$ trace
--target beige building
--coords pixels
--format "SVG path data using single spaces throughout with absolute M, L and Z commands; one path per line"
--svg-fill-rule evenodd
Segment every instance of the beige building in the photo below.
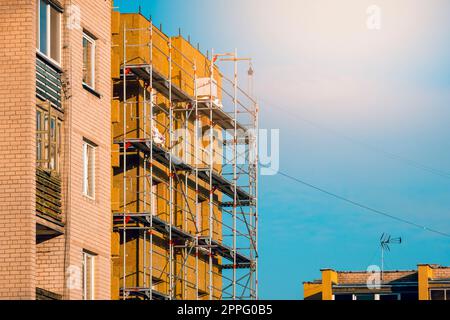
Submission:
M 110 58 L 111 42 L 110 26 L 112 9 L 110 1 L 98 0 L 1 0 L 0 5 L 0 64 L 2 71 L 0 78 L 0 125 L 2 134 L 0 156 L 0 299 L 110 299 L 111 270 L 110 247 L 111 229 L 110 175 L 111 133 L 110 106 L 111 96 Z

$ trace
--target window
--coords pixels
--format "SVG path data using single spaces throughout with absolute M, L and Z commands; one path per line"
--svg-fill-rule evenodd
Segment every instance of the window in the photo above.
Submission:
M 62 123 L 56 115 L 49 114 L 52 108 L 48 105 L 46 109 L 38 107 L 36 111 L 36 160 L 37 166 L 43 168 L 58 172 L 60 171 L 61 138 L 62 130 Z
M 88 141 L 84 141 L 83 144 L 83 194 L 91 198 L 95 198 L 95 153 L 96 145 Z
M 42 154 L 43 144 L 44 142 L 42 136 L 42 130 L 43 132 L 42 123 L 42 114 L 43 112 L 37 109 L 36 114 L 36 144 L 36 159 L 39 167 L 39 164 L 42 159 Z
M 401 295 L 398 293 L 383 293 L 379 294 L 363 293 L 352 294 L 350 293 L 338 293 L 333 296 L 333 299 L 336 300 L 340 301 L 347 300 L 401 300 Z
M 375 300 L 375 295 L 373 294 L 355 294 L 354 296 L 354 300 Z
M 94 300 L 94 290 L 95 274 L 94 270 L 95 264 L 94 265 L 95 255 L 87 252 L 83 252 L 82 286 L 82 290 L 83 300 Z
M 60 64 L 61 56 L 61 10 L 58 8 L 52 5 L 46 0 L 37 0 L 37 4 L 36 8 L 37 14 L 37 25 L 36 46 L 39 52 L 50 58 Z
M 95 56 L 96 44 L 94 39 L 90 36 L 85 33 L 83 35 L 83 84 L 87 86 L 92 89 L 95 89 Z
M 353 300 L 353 294 L 337 294 L 335 295 L 334 296 L 334 300 L 338 301 L 342 301 Z
M 401 300 L 400 295 L 401 294 L 393 293 L 391 294 L 380 294 L 376 295 L 376 300 L 383 300 L 394 301 Z
M 450 300 L 450 289 L 434 289 L 430 290 L 430 299 L 433 300 Z

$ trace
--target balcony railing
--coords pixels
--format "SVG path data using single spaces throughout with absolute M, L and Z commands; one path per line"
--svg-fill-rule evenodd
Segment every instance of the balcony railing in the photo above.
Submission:
M 36 56 L 36 95 L 40 98 L 45 101 L 50 101 L 52 105 L 58 109 L 62 110 L 61 98 L 62 86 L 61 77 L 62 71 L 48 59 L 42 56 L 38 53 Z
M 36 170 L 36 209 L 37 215 L 42 217 L 53 222 L 60 223 L 62 222 L 61 188 L 61 179 L 57 176 L 53 175 L 49 172 L 44 169 L 38 167 Z

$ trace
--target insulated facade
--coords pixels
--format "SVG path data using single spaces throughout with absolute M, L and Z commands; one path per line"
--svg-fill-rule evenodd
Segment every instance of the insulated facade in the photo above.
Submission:
M 237 80 L 228 80 L 219 70 L 215 63 L 218 56 L 207 57 L 180 36 L 170 38 L 140 14 L 122 14 L 114 12 L 112 22 L 113 45 L 112 56 L 113 94 L 112 109 L 112 213 L 113 217 L 112 254 L 113 263 L 112 298 L 173 299 L 256 299 L 257 286 L 256 271 L 257 250 L 256 239 L 257 226 L 256 197 L 256 159 L 250 157 L 256 152 L 256 138 L 253 130 L 257 127 L 257 110 L 255 101 L 237 86 Z M 231 93 L 225 89 L 224 81 L 229 81 Z M 247 126 L 241 125 L 239 117 L 246 121 Z M 230 94 L 232 99 L 224 99 L 224 94 Z M 238 94 L 242 97 L 242 106 L 238 100 Z M 242 162 L 238 161 L 238 151 Z

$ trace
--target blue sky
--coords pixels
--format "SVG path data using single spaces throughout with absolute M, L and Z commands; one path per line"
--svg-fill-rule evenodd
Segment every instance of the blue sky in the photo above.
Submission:
M 162 23 L 165 33 L 176 35 L 179 28 L 205 51 L 210 48 L 224 52 L 238 48 L 241 55 L 253 57 L 255 70 L 255 89 L 261 104 L 261 127 L 280 129 L 280 170 L 323 188 L 367 205 L 445 232 L 450 233 L 450 179 L 417 168 L 403 160 L 393 159 L 378 149 L 401 156 L 450 174 L 450 125 L 450 21 L 446 15 L 450 10 L 450 2 L 443 0 L 341 0 L 265 1 L 250 0 L 134 1 L 116 0 L 115 4 L 124 12 L 137 11 L 140 4 L 146 16 L 152 15 L 155 24 Z M 260 177 L 260 202 L 259 269 L 260 297 L 264 299 L 299 299 L 303 297 L 302 282 L 320 277 L 320 269 L 327 267 L 342 270 L 365 270 L 370 264 L 380 264 L 379 238 L 383 232 L 402 237 L 405 243 L 393 248 L 386 258 L 386 269 L 412 269 L 419 263 L 435 263 L 450 265 L 450 239 L 375 215 L 298 184 L 279 175 Z M 379 5 L 382 15 L 381 30 L 368 30 L 366 26 L 366 8 L 373 4 Z M 363 142 L 358 144 L 344 137 Z

